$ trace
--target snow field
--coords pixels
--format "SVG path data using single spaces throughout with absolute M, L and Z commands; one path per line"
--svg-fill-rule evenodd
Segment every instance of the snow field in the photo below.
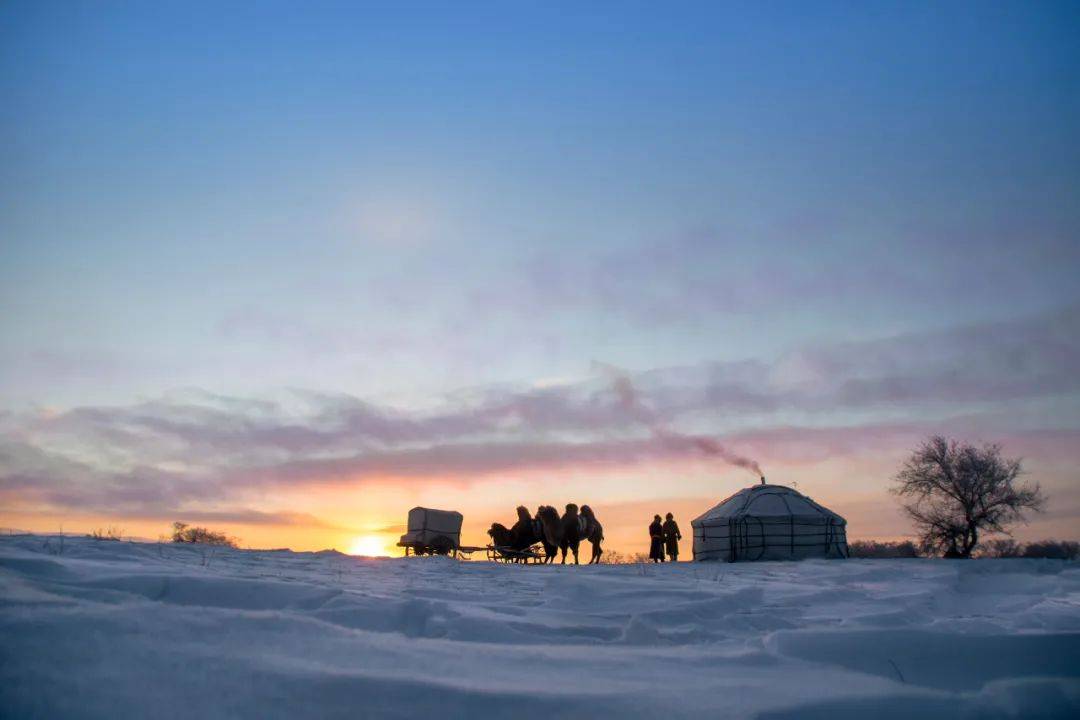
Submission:
M 334 553 L 218 550 L 211 557 L 199 547 L 66 539 L 63 555 L 50 554 L 40 536 L 0 537 L 0 717 L 139 717 L 560 718 L 601 717 L 864 718 L 1019 718 L 1080 716 L 1080 565 L 1053 561 L 834 560 L 791 563 L 521 567 L 435 558 L 361 559 Z

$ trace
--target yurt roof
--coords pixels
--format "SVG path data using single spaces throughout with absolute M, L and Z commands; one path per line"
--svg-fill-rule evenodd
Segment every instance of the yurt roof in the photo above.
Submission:
M 742 489 L 692 521 L 693 527 L 704 523 L 725 522 L 730 519 L 747 516 L 758 517 L 833 517 L 837 523 L 845 523 L 842 517 L 822 506 L 790 487 L 772 484 L 761 484 Z

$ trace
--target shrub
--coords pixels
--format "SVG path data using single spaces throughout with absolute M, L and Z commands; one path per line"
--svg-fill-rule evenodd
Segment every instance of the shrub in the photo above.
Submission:
M 105 540 L 118 541 L 122 539 L 122 528 L 110 526 L 107 528 L 99 528 L 91 531 L 87 536 L 96 540 Z
M 870 540 L 858 540 L 848 543 L 849 555 L 854 558 L 912 558 L 921 557 L 918 549 L 912 541 L 888 542 L 881 542 Z
M 601 558 L 601 564 L 626 564 L 628 561 L 624 554 L 616 550 L 605 550 Z
M 1073 541 L 1065 541 L 1046 540 L 1028 543 L 1024 545 L 1021 557 L 1028 558 L 1041 558 L 1074 560 L 1080 557 L 1080 543 Z
M 173 522 L 172 543 L 194 543 L 208 545 L 230 547 L 234 548 L 238 546 L 237 540 L 222 533 L 199 527 L 193 527 L 181 522 Z
M 1044 540 L 1027 543 L 1020 543 L 1010 538 L 989 540 L 977 555 L 982 558 L 1008 559 L 1013 558 L 1035 558 L 1073 560 L 1080 558 L 1080 543 L 1073 541 Z
M 1023 546 L 1016 541 L 1010 538 L 989 540 L 978 553 L 978 557 L 989 558 L 1014 558 L 1021 557 L 1023 553 Z

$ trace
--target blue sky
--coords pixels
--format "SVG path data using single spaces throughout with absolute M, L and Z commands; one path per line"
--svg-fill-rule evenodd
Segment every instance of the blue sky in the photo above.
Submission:
M 681 419 L 714 430 L 880 422 L 998 411 L 1050 431 L 1080 427 L 1075 391 L 1059 371 L 1075 348 L 1053 340 L 1075 328 L 1080 287 L 1080 11 L 1075 3 L 603 3 L 265 3 L 6 2 L 0 8 L 0 403 L 26 442 L 25 413 L 128 406 L 183 391 L 247 398 L 294 390 L 338 394 L 418 414 L 508 387 L 514 392 L 593 381 L 598 361 L 665 379 L 751 366 L 774 368 L 770 383 L 841 347 L 878 358 L 872 369 L 847 370 L 914 384 L 929 373 L 963 375 L 963 359 L 919 361 L 919 339 L 1009 333 L 1002 341 L 1025 357 L 1015 366 L 993 366 L 978 395 L 943 412 L 904 395 L 853 408 L 799 405 L 734 421 L 716 406 Z M 1022 398 L 1000 394 L 1014 372 L 1033 372 Z M 891 341 L 906 347 L 903 361 L 875 354 Z

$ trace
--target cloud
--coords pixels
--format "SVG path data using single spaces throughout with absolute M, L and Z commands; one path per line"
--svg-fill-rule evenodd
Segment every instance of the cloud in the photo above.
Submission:
M 640 418 L 627 411 L 605 375 L 574 382 L 536 387 L 480 387 L 436 398 L 424 411 L 376 405 L 348 395 L 293 390 L 258 399 L 223 396 L 190 389 L 126 406 L 86 406 L 60 412 L 5 414 L 0 425 L 0 498 L 26 505 L 148 513 L 225 512 L 246 490 L 388 479 L 465 479 L 550 470 L 628 467 L 637 463 L 704 460 L 699 442 L 673 443 L 652 437 Z M 1041 316 L 861 342 L 798 349 L 774 361 L 759 360 L 656 369 L 634 375 L 641 405 L 687 438 L 719 438 L 727 447 L 768 464 L 805 462 L 909 447 L 928 431 L 991 432 L 1052 448 L 1075 440 L 1080 358 L 1080 308 L 1071 307 Z M 1058 428 L 1051 418 L 1033 430 L 1016 421 L 1017 402 L 1065 398 Z M 937 405 L 949 409 L 942 420 L 925 412 Z

